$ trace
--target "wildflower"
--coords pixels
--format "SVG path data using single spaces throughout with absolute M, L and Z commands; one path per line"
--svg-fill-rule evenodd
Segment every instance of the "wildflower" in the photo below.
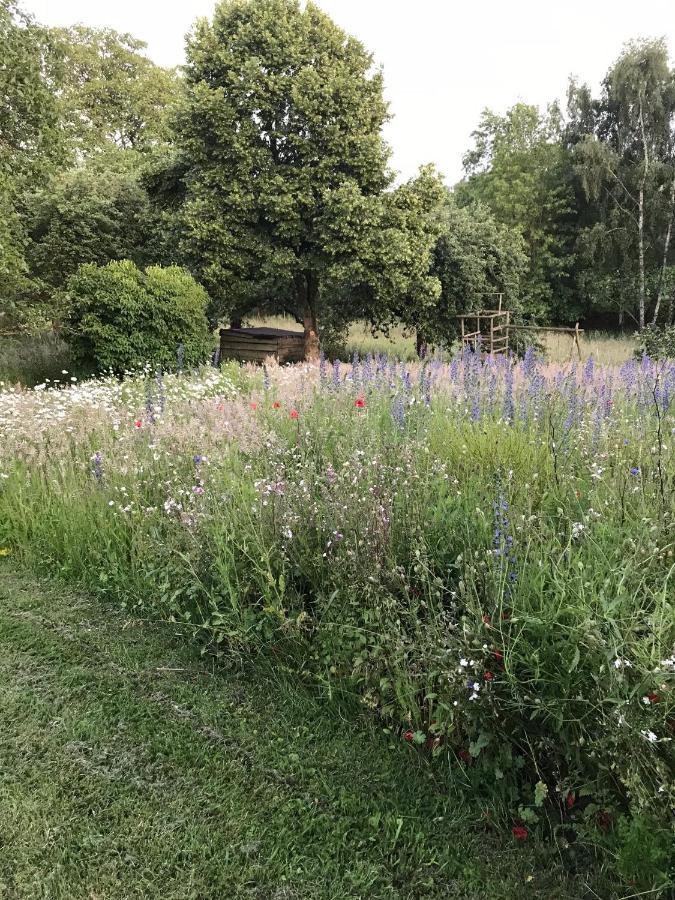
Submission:
M 650 704 L 658 703 L 660 699 L 659 695 L 655 692 L 651 692 L 647 697 L 648 700 Z
M 203 495 L 204 493 L 204 488 L 200 485 L 195 485 L 192 490 L 195 495 Z
M 361 397 L 358 398 L 354 400 L 354 406 L 360 409 L 361 409 L 365 408 L 366 402 L 365 404 L 365 399 Z
M 296 409 L 292 409 L 289 414 L 291 419 L 297 420 L 299 417 L 299 413 Z
M 404 740 L 407 742 L 412 742 L 414 737 L 414 734 L 412 730 L 407 730 L 403 735 Z
M 629 471 L 631 475 L 636 476 L 640 474 L 640 469 L 637 467 L 631 467 Z
M 5 557 L 10 555 L 11 554 L 11 550 L 9 548 L 3 547 L 4 548 L 0 548 L 0 557 Z
M 143 424 L 142 420 L 135 420 L 134 425 L 136 428 L 140 428 L 144 425 Z
M 280 409 L 281 407 L 281 403 L 278 401 L 274 401 L 272 405 L 272 408 L 275 409 Z
M 650 730 L 641 730 L 641 734 L 651 743 L 658 742 L 658 737 L 654 732 Z
M 94 463 L 93 469 L 93 473 L 96 479 L 99 484 L 102 480 L 103 476 L 103 457 L 101 451 L 97 451 L 90 459 Z
M 514 826 L 512 829 L 512 833 L 515 838 L 520 841 L 524 841 L 527 840 L 529 833 L 527 828 L 523 826 Z
M 257 408 L 257 403 L 253 402 L 252 401 L 249 405 L 250 409 L 252 410 L 256 410 Z
M 615 669 L 630 668 L 632 667 L 632 663 L 629 660 L 620 658 L 616 658 L 613 664 Z
M 491 672 L 487 671 L 485 674 L 485 678 L 486 680 L 490 680 L 492 679 L 492 675 Z
M 576 796 L 574 791 L 570 791 L 566 798 L 566 805 L 569 810 L 575 805 Z

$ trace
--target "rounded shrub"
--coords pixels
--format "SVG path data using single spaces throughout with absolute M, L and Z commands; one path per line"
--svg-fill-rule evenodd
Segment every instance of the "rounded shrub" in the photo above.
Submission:
M 68 309 L 65 328 L 76 362 L 84 368 L 120 372 L 137 369 L 147 364 L 169 368 L 177 366 L 177 355 L 185 366 L 195 366 L 205 361 L 212 346 L 205 311 L 209 296 L 189 273 L 178 267 L 149 267 L 144 272 L 129 260 L 111 262 L 104 266 L 84 264 L 68 279 L 66 290 Z

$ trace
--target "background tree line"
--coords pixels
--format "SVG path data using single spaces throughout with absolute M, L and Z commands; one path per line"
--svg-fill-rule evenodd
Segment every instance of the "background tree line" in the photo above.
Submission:
M 675 201 L 675 76 L 664 40 L 642 41 L 627 46 L 609 70 L 597 98 L 586 85 L 570 83 L 566 110 L 515 104 L 504 116 L 485 110 L 464 160 L 465 178 L 450 190 L 430 166 L 405 183 L 396 186 L 380 129 L 389 115 L 382 91 L 382 75 L 365 48 L 310 2 L 303 10 L 296 0 L 227 0 L 216 8 L 212 22 L 199 21 L 188 38 L 186 66 L 180 72 L 159 67 L 146 58 L 143 42 L 108 29 L 45 29 L 10 0 L 0 0 L 0 279 L 0 333 L 57 327 L 68 316 L 69 282 L 81 265 L 127 259 L 140 267 L 178 265 L 188 269 L 207 293 L 210 324 L 284 311 L 303 324 L 311 350 L 359 318 L 384 331 L 395 323 L 417 329 L 420 342 L 452 339 L 456 313 L 487 304 L 497 291 L 517 314 L 535 322 L 637 326 L 672 321 L 675 314 L 675 253 L 672 230 Z

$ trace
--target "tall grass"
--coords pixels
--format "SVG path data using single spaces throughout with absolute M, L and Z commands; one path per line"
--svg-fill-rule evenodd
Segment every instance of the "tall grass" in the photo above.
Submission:
M 2 473 L 0 480 L 0 542 L 19 557 L 96 588 L 140 615 L 179 621 L 194 627 L 219 652 L 265 652 L 326 690 L 354 692 L 395 733 L 430 756 L 458 768 L 467 785 L 488 785 L 520 828 L 571 827 L 594 843 L 607 842 L 607 832 L 647 820 L 659 847 L 672 807 L 675 544 L 673 529 L 675 466 L 672 448 L 675 365 L 662 363 L 554 366 L 529 354 L 522 363 L 467 355 L 412 365 L 370 356 L 351 365 L 268 367 L 264 375 L 235 367 L 200 377 L 94 382 L 62 391 L 0 394 Z M 651 886 L 668 880 L 662 851 L 640 877 Z
M 46 380 L 61 379 L 64 369 L 69 371 L 71 367 L 71 357 L 67 344 L 57 335 L 51 331 L 38 334 L 13 337 L 0 336 L 0 382 L 7 384 L 21 384 L 31 387 Z

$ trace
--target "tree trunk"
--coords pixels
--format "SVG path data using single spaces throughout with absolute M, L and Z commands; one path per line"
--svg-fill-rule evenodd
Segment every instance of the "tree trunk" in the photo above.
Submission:
M 307 306 L 303 317 L 305 348 L 305 358 L 309 361 L 318 361 L 320 354 L 320 344 L 316 314 L 314 310 Z
M 675 206 L 675 176 L 671 184 L 669 215 L 667 230 L 664 243 L 664 250 L 659 284 L 655 306 L 651 324 L 656 326 L 663 293 L 668 256 L 672 233 L 673 213 Z
M 639 198 L 638 229 L 639 253 L 639 331 L 644 330 L 645 324 L 645 314 L 646 294 L 645 271 L 644 236 L 644 193 L 645 179 L 640 183 Z
M 418 358 L 423 359 L 427 356 L 428 350 L 427 342 L 421 330 L 418 328 L 416 331 L 416 350 Z
M 299 307 L 302 311 L 305 349 L 305 359 L 309 361 L 318 361 L 320 354 L 320 343 L 316 309 L 318 294 L 318 286 L 316 280 L 311 273 L 305 273 L 296 277 L 296 288 L 299 300 Z
M 639 198 L 638 230 L 639 246 L 639 332 L 645 328 L 645 316 L 646 294 L 644 248 L 644 196 L 649 168 L 649 155 L 645 129 L 642 94 L 639 94 L 639 121 L 643 146 L 644 164 L 642 178 L 640 183 Z

